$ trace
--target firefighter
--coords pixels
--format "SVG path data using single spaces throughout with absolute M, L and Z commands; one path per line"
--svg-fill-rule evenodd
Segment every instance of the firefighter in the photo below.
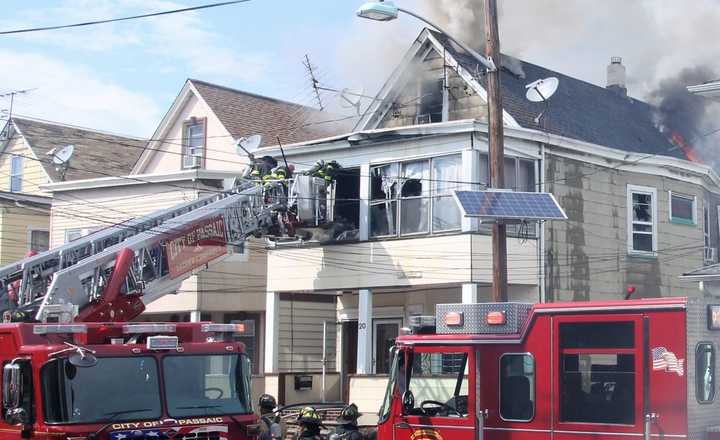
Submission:
M 358 412 L 358 408 L 355 404 L 351 404 L 344 407 L 340 415 L 336 420 L 338 424 L 334 432 L 330 437 L 330 440 L 362 440 L 363 437 L 358 428 L 357 421 L 362 414 Z
M 310 176 L 321 178 L 329 182 L 335 180 L 336 177 L 341 167 L 338 162 L 333 160 L 329 162 L 320 161 L 312 168 L 308 172 Z
M 322 420 L 314 407 L 309 406 L 303 408 L 298 415 L 297 422 L 300 428 L 297 438 L 304 440 L 322 440 L 321 434 Z
M 267 176 L 271 174 L 273 169 L 277 166 L 277 161 L 273 157 L 269 156 L 263 156 L 259 159 L 252 158 L 252 168 L 250 172 L 250 178 L 258 180 L 263 180 Z
M 279 416 L 275 411 L 277 406 L 276 400 L 272 395 L 264 394 L 259 397 L 259 406 L 261 423 L 259 440 L 278 440 L 282 438 L 282 429 Z

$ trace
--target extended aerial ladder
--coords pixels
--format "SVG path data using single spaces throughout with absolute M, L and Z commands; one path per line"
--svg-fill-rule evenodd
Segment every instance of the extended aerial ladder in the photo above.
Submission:
M 306 175 L 299 175 L 292 179 L 263 182 L 239 180 L 234 188 L 105 228 L 59 247 L 24 259 L 0 269 L 0 301 L 9 305 L 3 320 L 27 320 L 69 322 L 116 322 L 127 321 L 139 315 L 145 308 L 144 304 L 177 290 L 183 281 L 208 264 L 220 260 L 242 246 L 248 237 L 292 235 L 295 226 L 315 227 L 332 220 L 332 199 L 334 195 L 334 183 Z

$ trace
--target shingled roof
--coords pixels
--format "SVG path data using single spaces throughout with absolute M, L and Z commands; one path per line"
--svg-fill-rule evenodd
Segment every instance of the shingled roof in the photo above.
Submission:
M 28 146 L 39 160 L 52 182 L 61 181 L 60 176 L 55 169 L 51 158 L 47 153 L 54 148 L 61 148 L 71 144 L 74 145 L 74 153 L 65 176 L 66 181 L 112 176 L 128 175 L 145 148 L 146 140 L 117 135 L 53 122 L 14 116 L 11 120 L 25 140 Z
M 504 109 L 524 128 L 538 129 L 566 137 L 626 151 L 686 158 L 684 154 L 671 143 L 668 138 L 658 130 L 654 121 L 654 111 L 652 106 L 640 100 L 618 94 L 610 90 L 525 61 L 519 61 L 526 77 L 520 78 L 506 69 L 501 70 L 501 83 Z M 526 84 L 551 76 L 558 77 L 559 85 L 557 92 L 545 103 L 530 102 L 525 98 Z M 458 51 L 446 37 L 438 32 L 430 31 L 433 35 L 458 62 L 469 72 L 475 72 L 478 62 L 473 58 Z M 544 112 L 540 125 L 535 123 L 535 118 Z M 485 80 L 481 77 L 480 81 L 485 88 Z
M 329 124 L 322 122 L 332 119 L 327 113 L 314 108 L 217 85 L 194 79 L 189 79 L 191 83 L 231 135 L 237 138 L 257 134 L 263 136 L 263 145 L 276 145 L 278 136 L 283 143 L 296 143 L 331 136 L 347 130 L 348 127 L 339 127 L 334 124 Z

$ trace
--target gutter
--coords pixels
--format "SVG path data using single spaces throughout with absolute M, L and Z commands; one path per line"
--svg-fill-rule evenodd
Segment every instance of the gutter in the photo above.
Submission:
M 198 180 L 220 180 L 236 178 L 241 172 L 225 171 L 191 170 L 178 171 L 180 172 L 161 174 L 147 174 L 100 178 L 58 182 L 42 185 L 39 187 L 43 190 L 55 193 L 56 192 L 113 187 L 117 187 L 148 184 L 159 184 L 173 182 L 194 182 Z M 194 189 L 191 186 L 186 189 Z
M 50 208 L 42 208 L 24 205 L 20 202 L 19 201 L 15 201 L 15 205 L 20 208 L 27 209 L 29 210 L 38 212 L 49 215 L 50 213 Z

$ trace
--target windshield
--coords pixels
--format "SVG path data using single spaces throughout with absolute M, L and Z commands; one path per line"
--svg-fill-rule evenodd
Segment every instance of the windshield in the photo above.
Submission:
M 171 417 L 183 417 L 205 415 L 240 414 L 252 412 L 250 401 L 250 362 L 246 355 L 226 354 L 228 355 L 200 355 L 166 356 L 163 361 L 163 366 L 168 412 Z
M 390 414 L 391 407 L 394 388 L 398 378 L 399 370 L 404 369 L 403 365 L 404 353 L 399 351 L 394 347 L 391 352 L 392 359 L 389 378 L 385 394 L 379 413 L 379 423 L 385 422 Z
M 83 368 L 75 367 L 66 359 L 56 359 L 49 362 L 43 367 L 41 372 L 45 414 L 47 423 L 94 423 L 158 418 L 162 415 L 157 366 L 155 359 L 150 357 L 119 358 L 99 358 L 95 366 Z

